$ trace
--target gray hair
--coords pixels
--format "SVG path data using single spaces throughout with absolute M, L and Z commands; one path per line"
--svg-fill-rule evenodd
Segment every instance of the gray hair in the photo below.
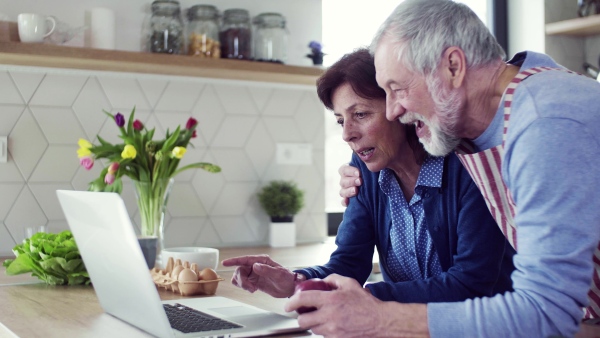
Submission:
M 370 46 L 370 51 L 373 55 L 381 42 L 385 37 L 391 43 L 398 60 L 412 71 L 425 75 L 435 71 L 445 50 L 453 46 L 459 47 L 465 54 L 468 68 L 490 65 L 504 59 L 506 54 L 489 30 L 471 9 L 465 5 L 448 0 L 405 0 L 397 6 L 393 12 L 380 27 Z

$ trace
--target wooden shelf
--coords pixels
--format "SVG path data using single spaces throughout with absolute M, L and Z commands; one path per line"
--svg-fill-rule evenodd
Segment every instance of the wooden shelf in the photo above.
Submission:
M 0 64 L 76 69 L 170 75 L 265 82 L 310 85 L 315 85 L 317 77 L 322 74 L 323 69 L 316 67 L 306 67 L 285 65 L 272 63 L 222 59 L 211 59 L 182 55 L 159 54 L 95 49 L 59 46 L 44 44 L 30 44 L 15 42 L 0 42 Z
M 600 34 L 600 14 L 562 21 L 546 24 L 545 29 L 547 35 L 562 35 L 585 36 Z

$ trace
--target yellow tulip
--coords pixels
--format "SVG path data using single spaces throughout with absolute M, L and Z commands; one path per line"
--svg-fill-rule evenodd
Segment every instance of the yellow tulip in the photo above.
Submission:
M 82 147 L 77 150 L 78 157 L 81 158 L 91 155 L 91 153 L 90 149 Z
M 180 159 L 183 157 L 187 150 L 183 147 L 178 147 L 177 145 L 172 151 L 172 155 L 178 159 Z
M 137 152 L 134 146 L 130 145 L 125 145 L 124 149 L 121 154 L 121 157 L 124 159 L 130 158 L 133 159 L 136 157 L 137 153 Z
M 93 145 L 88 141 L 84 139 L 80 138 L 78 141 L 78 145 L 82 148 L 90 149 Z

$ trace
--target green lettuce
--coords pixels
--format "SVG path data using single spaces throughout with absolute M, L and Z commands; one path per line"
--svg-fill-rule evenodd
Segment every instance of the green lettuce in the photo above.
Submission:
M 51 285 L 69 285 L 90 284 L 90 279 L 72 234 L 70 231 L 66 230 L 58 234 L 40 232 L 35 234 L 30 238 L 24 240 L 22 244 L 16 245 L 13 249 L 16 259 L 6 259 L 3 264 L 6 269 L 6 275 L 14 275 L 26 273 L 30 273 L 36 277 Z

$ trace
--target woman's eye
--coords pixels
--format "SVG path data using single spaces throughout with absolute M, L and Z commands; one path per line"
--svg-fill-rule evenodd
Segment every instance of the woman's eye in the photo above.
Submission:
M 344 122 L 345 121 L 341 118 L 338 118 L 340 119 L 336 119 L 338 120 L 336 121 L 338 125 L 343 126 Z
M 367 113 L 363 112 L 356 112 L 355 114 L 356 118 L 361 119 L 365 118 L 367 115 Z

